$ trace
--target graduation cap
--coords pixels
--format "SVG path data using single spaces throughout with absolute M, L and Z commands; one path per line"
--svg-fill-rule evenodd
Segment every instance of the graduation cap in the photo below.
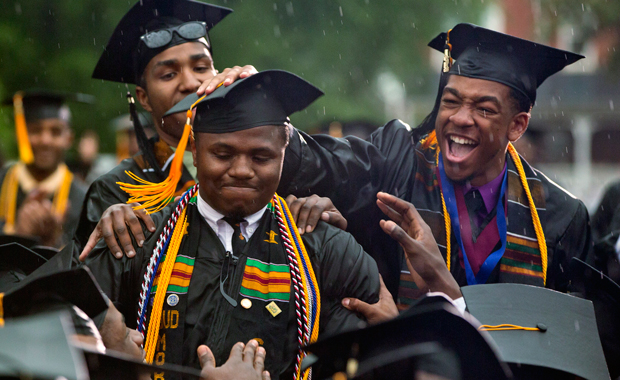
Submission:
M 0 304 L 0 318 L 4 315 L 4 319 L 14 318 L 33 314 L 44 311 L 49 308 L 72 305 L 76 306 L 92 318 L 100 314 L 108 308 L 108 301 L 87 266 L 74 269 L 63 271 L 40 277 L 28 277 L 17 287 L 5 293 Z
M 617 378 L 620 374 L 620 326 L 618 322 L 620 319 L 620 286 L 605 274 L 588 264 L 574 256 L 570 263 L 571 281 L 576 280 L 583 283 L 585 288 L 585 297 L 593 302 L 597 323 L 603 349 L 610 373 L 612 378 Z
M 42 314 L 7 321 L 3 328 L 0 328 L 0 377 L 20 379 L 26 378 L 37 379 L 52 379 L 65 378 L 69 380 L 80 380 L 89 378 L 85 362 L 80 350 L 70 344 L 68 337 L 74 334 L 70 318 L 66 312 L 55 312 Z
M 568 374 L 589 380 L 610 379 L 597 329 L 593 306 L 590 301 L 544 288 L 518 284 L 493 284 L 469 286 L 461 288 L 469 312 L 484 325 L 480 326 L 489 333 L 499 348 L 500 355 L 503 361 L 513 364 L 512 368 L 516 375 L 521 374 L 521 378 L 541 378 L 543 372 L 546 378 L 571 378 Z
M 131 84 L 139 84 L 140 78 L 149 61 L 158 54 L 169 48 L 183 43 L 196 41 L 204 43 L 211 52 L 211 45 L 208 38 L 208 31 L 229 14 L 233 11 L 227 8 L 190 0 L 141 0 L 136 3 L 123 17 L 116 27 L 95 68 L 92 78 Z M 191 37 L 196 30 L 193 23 L 188 30 L 176 28 L 185 23 L 194 21 L 203 23 L 205 30 L 203 35 Z M 170 38 L 168 42 L 161 46 L 153 48 L 146 46 L 152 41 L 163 43 L 167 40 L 166 36 Z M 163 30 L 164 36 L 146 34 Z
M 33 89 L 31 90 L 17 92 L 12 98 L 4 100 L 3 105 L 13 105 L 16 131 L 16 136 L 20 156 L 20 160 L 27 164 L 32 163 L 33 159 L 32 150 L 28 137 L 26 123 L 34 122 L 38 120 L 49 119 L 59 119 L 65 121 L 68 125 L 71 120 L 71 112 L 65 102 L 70 101 L 93 104 L 95 99 L 92 95 L 70 93 L 39 89 Z
M 126 355 L 110 351 L 104 354 L 90 349 L 83 349 L 83 351 L 88 368 L 90 380 L 106 380 L 110 379 L 135 380 L 143 379 L 145 375 L 163 374 L 160 378 L 175 375 L 187 380 L 200 378 L 200 371 L 196 369 L 172 364 L 165 364 L 160 366 L 147 364 L 136 360 Z M 158 378 L 154 376 L 150 378 Z
M 18 243 L 9 243 L 11 244 L 0 245 L 0 292 L 5 292 L 17 286 L 24 278 L 46 262 L 46 258 L 29 249 Z
M 228 86 L 221 86 L 210 94 L 199 98 L 194 92 L 171 108 L 165 116 L 180 112 L 187 112 L 188 116 L 184 131 L 176 151 L 184 152 L 192 127 L 192 109 L 196 106 L 196 117 L 194 121 L 193 132 L 217 133 L 229 133 L 266 125 L 286 125 L 289 121 L 288 116 L 295 112 L 302 110 L 323 94 L 323 92 L 305 80 L 289 72 L 278 70 L 267 70 L 235 82 Z M 137 202 L 143 204 L 137 208 L 143 208 L 150 212 L 155 212 L 161 209 L 173 196 L 176 185 L 181 175 L 182 155 L 176 155 L 171 163 L 169 177 L 162 183 L 148 183 L 132 173 L 128 173 L 134 180 L 142 184 L 118 183 L 130 196 L 128 203 Z
M 451 379 L 507 379 L 511 372 L 500 362 L 492 343 L 485 335 L 477 330 L 477 324 L 472 318 L 465 318 L 442 296 L 428 296 L 421 302 L 412 307 L 395 319 L 359 330 L 350 331 L 320 339 L 304 349 L 309 353 L 302 363 L 302 370 L 312 366 L 312 377 L 319 379 L 332 378 L 333 374 L 340 373 L 339 378 L 381 379 L 414 378 L 414 370 L 422 370 Z
M 429 43 L 430 47 L 445 54 L 443 71 L 462 76 L 501 83 L 524 94 L 534 104 L 536 97 L 536 88 L 542 84 L 545 79 L 569 65 L 585 57 L 568 51 L 562 50 L 487 29 L 471 24 L 462 23 L 457 25 L 447 33 L 441 33 Z M 452 59 L 456 59 L 456 63 L 452 64 Z

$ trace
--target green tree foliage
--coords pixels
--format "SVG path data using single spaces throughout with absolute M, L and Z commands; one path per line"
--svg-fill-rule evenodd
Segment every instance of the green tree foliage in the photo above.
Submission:
M 236 11 L 212 31 L 216 68 L 221 69 L 235 65 L 254 64 L 259 70 L 279 68 L 295 72 L 324 90 L 326 95 L 306 112 L 293 117 L 293 121 L 302 128 L 333 120 L 367 119 L 377 123 L 385 122 L 382 103 L 377 93 L 377 74 L 389 70 L 403 83 L 408 95 L 433 92 L 438 68 L 428 68 L 430 49 L 425 46 L 431 38 L 458 22 L 478 22 L 485 5 L 484 0 L 446 0 L 424 1 L 398 0 L 383 1 L 377 0 L 299 0 L 287 1 L 213 0 L 214 4 L 231 7 Z M 90 79 L 93 69 L 113 29 L 124 13 L 134 4 L 134 0 L 6 0 L 0 8 L 0 96 L 7 99 L 16 91 L 35 87 L 87 93 L 98 97 L 95 105 L 72 105 L 76 135 L 88 128 L 99 132 L 104 150 L 112 152 L 114 148 L 114 133 L 109 126 L 110 119 L 127 112 L 125 96 L 127 89 L 124 85 Z M 16 157 L 11 107 L 2 107 L 0 115 L 1 150 L 6 156 Z

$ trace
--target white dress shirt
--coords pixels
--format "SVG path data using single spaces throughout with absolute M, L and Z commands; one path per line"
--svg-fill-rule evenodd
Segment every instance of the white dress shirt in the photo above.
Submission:
M 225 216 L 214 209 L 198 194 L 197 201 L 198 210 L 201 215 L 207 222 L 216 234 L 222 243 L 226 251 L 232 252 L 232 238 L 234 230 L 227 222 L 223 220 Z M 267 204 L 262 209 L 252 215 L 246 216 L 240 226 L 241 233 L 248 242 L 249 240 L 258 227 L 261 218 L 267 208 Z

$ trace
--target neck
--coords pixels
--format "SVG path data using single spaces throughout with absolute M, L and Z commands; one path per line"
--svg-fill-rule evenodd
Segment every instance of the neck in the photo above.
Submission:
M 35 179 L 39 182 L 41 182 L 46 179 L 56 171 L 58 167 L 58 165 L 57 165 L 50 169 L 44 169 L 38 168 L 31 164 L 32 165 L 27 165 L 27 169 L 33 177 Z
M 469 179 L 470 184 L 475 187 L 479 187 L 487 184 L 497 178 L 502 172 L 505 166 L 506 154 L 504 153 L 500 155 L 495 157 L 490 161 L 488 166 L 485 171 Z

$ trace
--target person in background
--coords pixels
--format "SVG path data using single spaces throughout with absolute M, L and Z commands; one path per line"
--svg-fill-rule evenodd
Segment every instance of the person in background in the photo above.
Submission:
M 4 168 L 0 173 L 0 227 L 3 233 L 31 237 L 38 240 L 39 244 L 54 247 L 61 247 L 71 239 L 76 228 L 80 210 L 86 192 L 84 184 L 70 171 L 65 163 L 65 155 L 73 141 L 73 132 L 71 126 L 71 112 L 65 101 L 71 99 L 78 100 L 86 98 L 82 95 L 70 95 L 47 91 L 17 92 L 12 100 L 14 105 L 16 132 L 20 156 L 19 161 Z

